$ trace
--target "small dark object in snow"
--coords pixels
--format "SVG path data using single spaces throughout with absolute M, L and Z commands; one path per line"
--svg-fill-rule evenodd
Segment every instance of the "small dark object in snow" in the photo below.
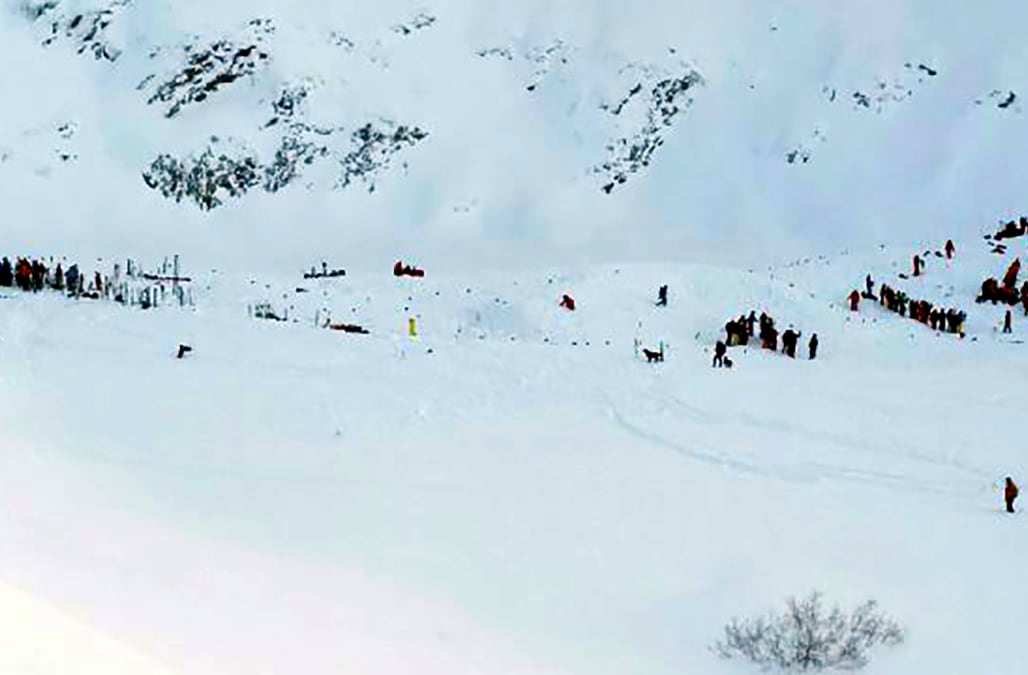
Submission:
M 643 353 L 648 363 L 662 363 L 664 360 L 664 356 L 663 349 L 657 351 L 651 350 L 647 348 L 643 348 Z
M 360 325 L 344 323 L 330 323 L 328 326 L 329 329 L 346 333 L 368 335 L 369 331 Z
M 1003 102 L 999 103 L 998 106 L 1001 109 L 1005 109 L 1010 107 L 1016 101 L 1017 97 L 1015 93 L 1011 91 Z
M 184 344 L 180 344 L 178 348 L 176 359 L 183 359 L 185 356 L 193 351 L 192 347 Z

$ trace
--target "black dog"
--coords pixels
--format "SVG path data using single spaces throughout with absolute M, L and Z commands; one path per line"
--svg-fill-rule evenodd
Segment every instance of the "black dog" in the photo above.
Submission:
M 659 351 L 654 351 L 643 347 L 643 352 L 647 360 L 647 363 L 658 363 L 664 361 L 664 357 L 663 348 Z

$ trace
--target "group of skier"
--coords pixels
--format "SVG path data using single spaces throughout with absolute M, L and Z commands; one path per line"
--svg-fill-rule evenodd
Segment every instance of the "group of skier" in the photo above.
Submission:
M 98 297 L 106 292 L 106 284 L 100 274 L 96 273 L 92 282 L 88 285 L 77 264 L 72 264 L 65 270 L 61 261 L 54 266 L 52 259 L 49 264 L 40 259 L 32 259 L 25 257 L 17 257 L 14 264 L 6 256 L 0 262 L 0 288 L 8 288 L 15 287 L 27 292 L 38 292 L 47 288 L 65 293 L 76 298 L 84 295 L 94 295 Z

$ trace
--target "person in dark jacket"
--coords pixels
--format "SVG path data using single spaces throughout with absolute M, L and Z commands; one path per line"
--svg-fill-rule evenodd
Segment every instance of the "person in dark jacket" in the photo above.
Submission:
M 47 271 L 46 268 L 40 260 L 34 260 L 31 265 L 31 286 L 33 292 L 38 292 L 43 289 Z
M 1015 484 L 1011 477 L 1005 477 L 1004 497 L 1007 513 L 1015 513 L 1014 503 L 1019 494 L 1018 486 Z
M 877 299 L 874 294 L 874 288 L 875 284 L 870 274 L 867 274 L 865 281 L 865 290 L 864 297 L 868 299 L 875 300 Z
M 795 358 L 797 345 L 800 333 L 789 327 L 782 335 L 782 350 L 785 355 L 791 358 Z
M 661 285 L 658 290 L 658 299 L 656 305 L 660 307 L 666 307 L 668 303 L 668 285 Z
M 67 289 L 69 296 L 76 296 L 80 294 L 80 289 L 81 275 L 77 264 L 72 264 L 65 273 L 65 280 Z
M 0 263 L 0 287 L 12 287 L 14 284 L 14 270 L 10 260 L 5 256 Z
M 956 248 L 954 243 L 951 239 L 946 241 L 945 248 L 945 255 L 947 259 L 952 259 L 954 256 Z
M 712 367 L 724 367 L 724 360 L 727 350 L 726 344 L 722 341 L 718 340 L 715 346 L 715 352 Z
M 819 347 L 819 341 L 816 333 L 812 335 L 812 336 L 808 344 L 809 354 L 809 360 L 815 360 L 817 355 L 818 345 Z
M 1011 310 L 1007 309 L 1004 316 L 1003 333 L 1008 334 L 1012 333 L 1012 314 Z

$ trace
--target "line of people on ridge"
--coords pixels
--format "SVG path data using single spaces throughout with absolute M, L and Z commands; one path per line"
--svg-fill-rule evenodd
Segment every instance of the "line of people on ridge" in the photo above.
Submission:
M 77 264 L 71 264 L 66 271 L 60 261 L 53 267 L 49 266 L 41 260 L 18 257 L 14 263 L 5 256 L 0 262 L 0 288 L 9 288 L 14 287 L 27 292 L 38 292 L 47 288 L 66 293 L 70 296 L 99 298 L 108 294 L 110 285 L 97 271 L 91 283 L 87 284 L 85 275 L 81 273 Z
M 858 312 L 861 299 L 876 300 L 888 310 L 928 326 L 937 331 L 960 335 L 964 335 L 964 323 L 967 317 L 966 312 L 952 308 L 937 307 L 929 301 L 910 298 L 904 291 L 895 289 L 882 282 L 877 298 L 874 292 L 875 284 L 869 273 L 865 280 L 865 291 L 861 293 L 854 289 L 848 297 L 851 312 Z
M 754 310 L 747 315 L 743 314 L 739 318 L 729 320 L 725 325 L 726 341 L 718 340 L 715 347 L 713 367 L 724 367 L 728 347 L 748 346 L 750 338 L 759 337 L 761 348 L 776 352 L 778 351 L 779 333 L 773 318 L 763 312 L 757 317 Z M 782 353 L 791 358 L 796 358 L 798 343 L 803 333 L 790 327 L 781 334 Z M 808 358 L 812 360 L 816 359 L 819 342 L 817 335 L 813 334 L 808 343 Z M 756 330 L 759 323 L 759 332 Z

